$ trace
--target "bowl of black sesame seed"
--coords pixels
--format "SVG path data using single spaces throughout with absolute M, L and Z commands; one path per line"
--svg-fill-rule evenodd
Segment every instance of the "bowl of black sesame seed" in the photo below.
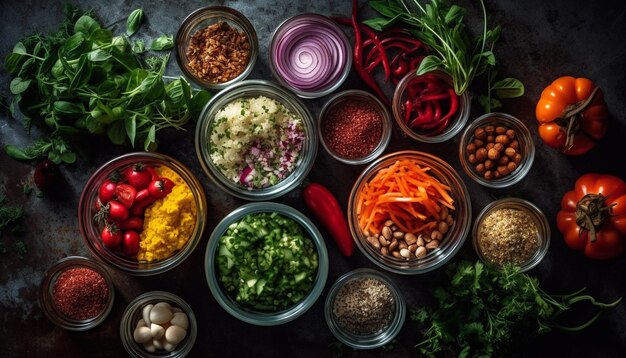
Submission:
M 349 272 L 338 278 L 329 291 L 325 304 L 325 318 L 328 326 L 336 338 L 344 344 L 357 349 L 371 349 L 383 346 L 395 338 L 402 328 L 406 315 L 406 304 L 397 286 L 387 275 L 372 269 L 360 268 Z

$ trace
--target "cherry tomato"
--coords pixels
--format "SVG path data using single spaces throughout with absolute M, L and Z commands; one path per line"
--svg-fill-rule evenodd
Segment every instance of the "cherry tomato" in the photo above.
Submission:
M 47 159 L 37 164 L 35 169 L 33 177 L 35 185 L 42 191 L 46 191 L 54 188 L 59 181 L 60 173 L 58 166 L 53 162 Z
M 151 167 L 149 167 L 140 162 L 132 166 L 127 168 L 123 171 L 122 175 L 125 181 L 126 182 L 137 190 L 141 190 L 147 188 L 150 183 L 152 179 L 152 173 L 147 169 Z
M 175 185 L 175 183 L 169 179 L 164 177 L 160 177 L 157 179 L 152 181 L 148 187 L 150 195 L 158 199 L 165 197 L 166 195 L 170 193 Z
M 143 189 L 138 192 L 135 198 L 133 205 L 130 209 L 130 214 L 134 216 L 142 216 L 147 206 L 153 203 L 157 199 L 151 195 L 148 189 Z
M 143 228 L 143 222 L 144 222 L 142 218 L 138 216 L 130 216 L 127 220 L 123 221 L 118 224 L 118 227 L 123 230 L 135 230 L 139 232 L 141 232 Z
M 133 257 L 136 256 L 139 250 L 140 244 L 140 238 L 137 232 L 132 230 L 124 231 L 123 240 L 123 254 L 129 257 Z
M 137 194 L 137 189 L 129 184 L 118 183 L 115 189 L 116 196 L 118 201 L 126 207 L 129 208 L 132 206 L 134 201 Z
M 110 202 L 106 204 L 102 209 L 106 211 L 108 218 L 118 223 L 126 220 L 129 216 L 129 209 L 119 202 L 115 200 L 111 200 Z
M 117 246 L 121 243 L 122 239 L 122 233 L 117 227 L 109 225 L 105 225 L 105 226 L 101 233 L 101 238 L 104 245 L 109 248 L 113 248 Z
M 99 195 L 98 197 L 102 204 L 106 204 L 110 201 L 113 200 L 116 194 L 116 191 L 115 191 L 117 184 L 112 181 L 108 179 L 101 184 L 101 185 L 99 189 Z
M 151 181 L 156 180 L 160 176 L 154 167 L 148 166 L 147 165 L 146 170 L 150 173 L 151 177 Z

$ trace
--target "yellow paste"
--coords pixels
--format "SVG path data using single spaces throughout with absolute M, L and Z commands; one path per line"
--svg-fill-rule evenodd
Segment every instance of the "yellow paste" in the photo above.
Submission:
M 145 261 L 149 262 L 169 258 L 186 244 L 195 227 L 197 210 L 191 190 L 181 177 L 169 168 L 163 167 L 157 169 L 161 176 L 172 180 L 175 184 L 173 190 L 162 199 L 158 200 L 146 209 L 144 216 L 144 226 L 140 238 L 140 247 L 137 257 L 139 261 Z

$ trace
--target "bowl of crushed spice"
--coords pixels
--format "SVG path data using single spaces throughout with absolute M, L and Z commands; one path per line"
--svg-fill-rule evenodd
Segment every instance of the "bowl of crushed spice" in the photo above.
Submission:
M 369 93 L 361 90 L 349 90 L 339 93 L 326 102 L 320 113 L 318 129 L 321 144 L 332 157 L 343 163 L 357 165 L 364 164 L 372 161 L 382 154 L 390 141 L 392 129 L 391 118 L 387 109 L 376 97 Z
M 546 254 L 549 247 L 550 237 L 550 229 L 548 221 L 542 211 L 535 205 L 525 200 L 517 198 L 504 198 L 488 204 L 479 214 L 472 229 L 472 244 L 478 256 L 483 262 L 497 266 L 502 266 L 506 264 L 511 264 L 519 267 L 522 272 L 527 271 L 538 265 Z
M 349 272 L 338 278 L 329 291 L 325 304 L 325 318 L 328 326 L 337 339 L 348 346 L 359 349 L 370 349 L 380 347 L 394 339 L 402 328 L 406 314 L 406 304 L 397 286 L 389 277 L 375 270 L 365 268 L 361 268 Z
M 302 182 L 312 167 L 317 153 L 317 134 L 311 114 L 301 100 L 288 90 L 273 82 L 262 80 L 246 80 L 234 84 L 215 95 L 206 106 L 198 119 L 195 136 L 196 153 L 204 171 L 215 184 L 229 194 L 248 200 L 268 200 L 284 195 Z
M 196 84 L 209 89 L 220 89 L 247 77 L 254 67 L 258 54 L 258 41 L 255 29 L 248 19 L 241 13 L 229 7 L 223 6 L 208 6 L 196 10 L 186 17 L 177 32 L 175 49 L 177 62 L 185 76 L 192 79 Z
M 79 201 L 78 214 L 80 232 L 89 250 L 99 259 L 115 268 L 130 274 L 141 276 L 159 274 L 175 267 L 191 255 L 201 238 L 206 222 L 207 205 L 204 191 L 200 183 L 190 170 L 178 161 L 163 154 L 152 152 L 135 152 L 119 156 L 104 164 L 94 172 L 85 185 Z
M 39 303 L 45 315 L 55 324 L 65 329 L 73 331 L 83 331 L 91 329 L 103 322 L 107 317 L 113 306 L 115 291 L 112 278 L 104 266 L 96 261 L 85 257 L 71 256 L 62 259 L 55 263 L 45 274 L 40 286 L 39 295 Z

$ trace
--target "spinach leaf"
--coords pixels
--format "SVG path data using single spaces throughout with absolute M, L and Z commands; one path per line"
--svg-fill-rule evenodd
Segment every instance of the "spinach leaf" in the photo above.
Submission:
M 20 94 L 26 91 L 30 85 L 31 81 L 30 79 L 25 80 L 19 77 L 15 77 L 11 82 L 10 85 L 10 89 L 11 93 L 15 95 Z

